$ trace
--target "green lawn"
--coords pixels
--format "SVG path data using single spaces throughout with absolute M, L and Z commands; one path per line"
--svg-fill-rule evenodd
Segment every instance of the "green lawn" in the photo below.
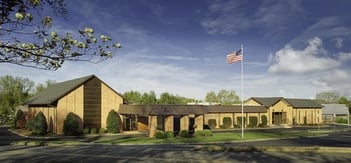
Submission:
M 326 135 L 326 132 L 308 132 L 304 131 L 296 132 L 286 132 L 270 133 L 254 131 L 248 131 L 244 133 L 244 139 L 241 138 L 241 133 L 235 132 L 229 132 L 213 133 L 213 136 L 201 137 L 181 138 L 181 137 L 162 139 L 151 138 L 139 136 L 118 136 L 102 137 L 94 142 L 96 143 L 119 144 L 151 144 L 174 143 L 202 143 L 223 142 L 227 142 L 245 140 L 269 139 L 282 138 L 304 137 L 311 136 L 321 136 Z

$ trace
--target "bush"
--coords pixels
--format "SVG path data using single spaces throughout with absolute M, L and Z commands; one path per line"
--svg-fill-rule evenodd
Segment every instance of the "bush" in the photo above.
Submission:
M 186 138 L 190 137 L 189 131 L 185 130 L 181 130 L 179 133 L 179 136 L 182 137 Z
M 231 127 L 232 123 L 232 119 L 229 117 L 224 117 L 223 120 L 223 128 L 225 128 L 226 129 Z
M 347 119 L 341 118 L 337 118 L 335 121 L 335 123 L 342 123 L 347 124 L 348 123 Z
M 35 117 L 35 114 L 31 112 L 28 112 L 26 115 L 25 120 L 26 118 L 25 127 L 28 131 L 32 131 L 33 129 L 33 121 Z
M 89 134 L 90 133 L 90 129 L 88 128 L 84 128 L 83 130 L 83 134 Z
M 16 113 L 12 126 L 12 128 L 23 128 L 24 126 L 25 119 L 24 112 L 22 110 L 18 110 Z
M 157 131 L 155 135 L 156 138 L 159 139 L 163 139 L 167 137 L 164 131 Z
M 258 117 L 254 116 L 250 116 L 249 119 L 249 127 L 256 127 L 258 123 Z
M 267 117 L 266 115 L 261 115 L 261 119 L 262 123 L 261 122 L 260 127 L 267 127 L 268 122 Z
M 242 117 L 237 117 L 237 122 L 236 126 L 239 128 L 241 128 L 242 122 Z M 243 117 L 244 125 L 245 127 L 246 121 L 246 117 Z
M 172 131 L 167 131 L 165 132 L 166 138 L 173 138 L 174 136 L 174 132 Z
M 174 132 L 172 131 L 157 131 L 155 137 L 158 139 L 173 138 L 174 136 Z
M 108 132 L 111 133 L 119 133 L 120 131 L 121 120 L 119 115 L 116 111 L 112 110 L 111 110 L 108 115 L 106 122 L 107 126 L 106 127 Z
M 90 131 L 91 134 L 96 134 L 97 133 L 97 129 L 95 128 L 91 128 Z
M 81 118 L 77 115 L 71 112 L 66 116 L 66 120 L 65 118 L 63 128 L 64 135 L 68 136 L 72 136 L 81 135 L 83 132 L 83 124 Z
M 25 127 L 28 131 L 32 131 L 33 129 L 34 120 L 32 119 L 30 119 L 26 121 Z
M 42 112 L 39 112 L 35 117 L 33 120 L 32 133 L 34 135 L 45 135 L 47 132 L 48 127 L 45 116 Z
M 206 129 L 204 130 L 199 130 L 195 132 L 195 136 L 212 136 L 212 131 L 210 130 Z
M 106 129 L 104 128 L 100 128 L 99 131 L 99 133 L 106 133 Z
M 216 119 L 209 119 L 208 122 L 208 126 L 212 129 L 216 127 L 217 126 Z

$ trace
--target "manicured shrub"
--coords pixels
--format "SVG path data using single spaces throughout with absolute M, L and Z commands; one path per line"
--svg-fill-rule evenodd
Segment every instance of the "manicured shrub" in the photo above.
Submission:
M 106 133 L 106 129 L 104 128 L 100 128 L 99 131 L 99 133 Z
M 217 125 L 216 119 L 209 119 L 208 122 L 208 126 L 212 129 L 216 127 Z
M 116 111 L 112 110 L 111 110 L 108 115 L 106 122 L 107 126 L 106 127 L 108 132 L 111 133 L 119 133 L 121 128 L 120 126 L 121 124 L 121 120 L 119 115 Z
M 95 128 L 91 128 L 90 131 L 91 134 L 96 134 L 97 133 L 97 129 Z
M 166 138 L 173 138 L 174 136 L 174 132 L 172 131 L 167 131 L 165 132 Z
M 293 125 L 296 126 L 297 124 L 297 122 L 296 117 L 293 117 L 293 118 L 292 122 L 293 120 Z
M 199 137 L 203 136 L 201 137 L 208 136 L 212 136 L 212 131 L 207 129 L 203 130 L 199 130 L 195 132 L 195 136 Z
M 25 120 L 26 118 L 25 127 L 28 131 L 32 131 L 33 129 L 33 123 L 35 116 L 36 115 L 32 112 L 28 112 L 26 115 Z
M 157 131 L 155 135 L 156 139 L 163 139 L 167 137 L 164 131 Z
M 89 134 L 90 133 L 90 129 L 88 128 L 84 128 L 83 130 L 83 134 Z
M 223 120 L 223 128 L 226 129 L 230 128 L 232 124 L 232 119 L 229 117 L 224 117 Z
M 261 122 L 262 126 L 261 124 L 262 127 L 267 127 L 268 121 L 268 120 L 266 115 L 261 115 L 261 119 L 262 123 Z
M 64 135 L 68 136 L 72 136 L 81 135 L 83 132 L 83 124 L 81 118 L 77 115 L 71 112 L 69 113 L 68 113 L 65 120 L 64 121 L 63 129 Z
M 304 125 L 307 125 L 307 117 L 305 115 L 303 119 L 304 119 Z
M 39 112 L 35 117 L 33 121 L 33 125 L 32 134 L 35 135 L 45 135 L 47 132 L 48 127 L 45 116 L 42 112 Z
M 249 119 L 249 127 L 256 127 L 258 123 L 258 117 L 256 116 L 250 116 Z
M 237 117 L 237 122 L 236 126 L 239 128 L 241 128 L 242 122 L 242 117 L 240 116 L 241 117 Z M 246 117 L 243 117 L 243 122 L 245 127 L 246 121 Z
M 185 130 L 181 130 L 179 133 L 179 136 L 182 137 L 186 138 L 190 137 L 189 131 Z
M 13 120 L 12 128 L 23 128 L 24 126 L 25 120 L 25 116 L 23 111 L 22 110 L 18 110 L 15 115 L 14 122 Z
M 347 119 L 343 118 L 337 118 L 335 121 L 335 123 L 342 123 L 347 124 L 348 123 Z

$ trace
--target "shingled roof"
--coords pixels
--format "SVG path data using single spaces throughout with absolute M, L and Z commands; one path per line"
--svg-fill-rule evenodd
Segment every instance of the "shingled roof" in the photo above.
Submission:
M 50 105 L 54 104 L 58 100 L 67 94 L 80 86 L 89 80 L 95 77 L 97 77 L 93 75 L 88 75 L 90 76 L 87 76 L 71 80 L 66 81 L 59 83 L 54 84 L 49 86 L 49 87 L 27 101 L 26 104 L 31 105 Z
M 122 114 L 137 114 L 141 116 L 156 115 L 181 115 L 196 114 L 219 113 L 241 113 L 241 106 L 216 106 L 194 105 L 125 105 L 121 104 L 119 112 Z M 262 106 L 244 106 L 244 113 L 266 113 L 267 111 L 266 107 Z
M 252 99 L 262 105 L 266 107 L 268 107 L 272 106 L 281 100 L 284 97 L 253 97 L 249 98 Z
M 310 99 L 296 99 L 289 98 L 285 99 L 287 102 L 295 108 L 322 108 L 322 105 L 318 103 L 314 100 Z
M 297 108 L 321 108 L 322 106 L 314 100 L 310 99 L 296 99 L 292 98 L 274 97 L 253 97 L 250 99 L 252 99 L 262 105 L 266 107 L 269 107 L 274 105 L 278 102 L 283 99 L 284 100 L 288 102 L 292 107 Z

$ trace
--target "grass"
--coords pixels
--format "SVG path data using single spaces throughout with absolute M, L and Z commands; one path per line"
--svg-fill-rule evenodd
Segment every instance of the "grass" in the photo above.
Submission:
M 141 135 L 113 135 L 103 136 L 104 134 L 99 136 L 82 141 L 58 139 L 52 140 L 54 139 L 22 141 L 17 142 L 13 145 L 60 145 L 79 145 L 89 143 L 89 142 L 97 144 L 160 144 L 168 144 L 175 143 L 173 144 L 192 143 L 206 143 L 227 142 L 244 141 L 257 140 L 270 139 L 293 138 L 303 137 L 318 136 L 324 136 L 333 131 L 334 130 L 299 130 L 276 132 L 272 132 L 263 130 L 261 131 L 245 131 L 243 140 L 241 137 L 241 132 L 235 131 L 214 132 L 212 136 L 208 136 L 204 137 L 202 136 L 198 136 L 187 138 L 178 137 L 172 138 L 163 139 L 149 138 L 145 136 Z
M 247 140 L 269 139 L 284 138 L 304 137 L 313 136 L 320 136 L 325 135 L 325 132 L 321 133 L 317 132 L 284 132 L 272 133 L 253 131 L 249 131 L 244 133 L 244 139 L 241 138 L 241 133 L 235 132 L 231 132 L 213 133 L 213 136 L 202 137 L 198 137 L 184 138 L 179 137 L 163 139 L 150 138 L 146 137 L 138 136 L 130 137 L 132 136 L 126 137 L 102 137 L 94 142 L 96 143 L 111 144 L 153 144 L 176 143 L 208 143 L 223 142 L 227 142 Z

